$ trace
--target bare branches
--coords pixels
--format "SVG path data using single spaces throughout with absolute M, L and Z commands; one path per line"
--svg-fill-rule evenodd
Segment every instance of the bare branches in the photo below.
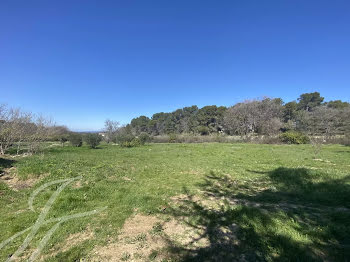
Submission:
M 107 143 L 111 142 L 116 134 L 116 133 L 120 127 L 120 123 L 117 121 L 113 121 L 109 119 L 108 118 L 105 122 L 105 128 L 106 136 L 105 136 Z
M 224 119 L 225 127 L 231 134 L 246 135 L 254 133 L 267 134 L 269 135 L 278 133 L 280 128 L 282 127 L 282 123 L 280 119 L 282 112 L 282 108 L 281 101 L 277 99 L 264 98 L 263 100 L 257 100 L 247 101 L 238 104 L 228 109 L 225 114 Z
M 19 153 L 22 145 L 25 142 L 28 148 L 28 152 L 33 153 L 37 151 L 40 147 L 40 143 L 46 140 L 50 133 L 50 129 L 48 128 L 52 126 L 52 121 L 47 119 L 42 116 L 36 116 L 29 112 L 22 111 L 18 108 L 10 108 L 5 105 L 0 105 L 0 154 L 3 155 L 11 147 L 16 147 L 17 154 Z

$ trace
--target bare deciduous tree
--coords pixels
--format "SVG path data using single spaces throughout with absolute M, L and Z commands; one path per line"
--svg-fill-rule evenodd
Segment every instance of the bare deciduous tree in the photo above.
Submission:
M 24 112 L 17 108 L 9 108 L 4 105 L 0 105 L 0 154 L 3 155 L 11 147 L 17 146 L 16 147 L 17 154 L 18 152 L 19 154 L 22 143 L 25 142 L 28 144 L 28 151 L 32 153 L 36 152 L 39 148 L 41 142 L 47 139 L 49 135 L 49 127 L 52 126 L 52 121 L 48 120 L 41 116 L 37 117 L 28 112 Z
M 273 135 L 279 132 L 279 131 L 282 126 L 281 117 L 282 111 L 281 100 L 265 98 L 261 100 L 246 101 L 238 104 L 232 107 L 227 110 L 224 116 L 224 123 L 226 128 L 231 134 L 246 135 L 256 133 L 269 135 Z
M 106 133 L 106 139 L 107 143 L 111 142 L 113 139 L 113 138 L 120 127 L 120 125 L 118 121 L 113 121 L 109 119 L 108 118 L 105 122 L 105 126 L 104 130 Z

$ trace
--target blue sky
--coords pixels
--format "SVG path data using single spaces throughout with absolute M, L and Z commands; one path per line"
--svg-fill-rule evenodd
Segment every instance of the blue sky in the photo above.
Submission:
M 350 101 L 350 1 L 329 0 L 249 1 L 163 1 L 19 1 L 5 0 L 0 2 L 0 102 L 13 106 L 19 106 L 25 110 L 42 113 L 55 119 L 58 124 L 64 124 L 74 130 L 100 130 L 106 117 L 126 123 L 136 116 L 171 111 L 184 106 L 224 105 L 228 106 L 245 99 L 265 96 L 280 97 L 287 101 L 294 100 L 303 92 L 319 91 L 327 100 L 336 99 Z

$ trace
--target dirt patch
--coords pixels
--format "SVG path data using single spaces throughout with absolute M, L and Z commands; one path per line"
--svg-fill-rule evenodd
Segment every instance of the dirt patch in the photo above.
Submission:
M 210 242 L 206 239 L 200 239 L 200 232 L 196 232 L 193 228 L 173 219 L 165 221 L 155 216 L 148 216 L 140 214 L 136 214 L 125 222 L 116 243 L 112 243 L 106 246 L 95 248 L 93 252 L 94 261 L 161 261 L 168 256 L 167 249 L 174 243 L 181 245 L 188 245 L 192 248 L 207 246 Z
M 82 243 L 87 240 L 93 239 L 94 237 L 94 232 L 89 229 L 89 228 L 85 230 L 85 231 L 72 234 L 67 237 L 62 243 L 57 245 L 49 251 L 49 254 L 41 256 L 41 261 L 43 261 L 50 257 L 54 257 L 55 256 L 59 253 L 68 251 L 69 249 Z
M 0 181 L 1 181 L 7 184 L 8 187 L 16 191 L 23 189 L 29 188 L 33 187 L 38 180 L 40 179 L 38 178 L 29 177 L 29 178 L 24 180 L 20 179 L 19 178 L 16 174 L 16 170 L 15 167 L 11 167 L 13 168 L 5 169 L 4 171 L 1 175 L 0 177 Z
M 73 184 L 72 187 L 77 189 L 82 187 L 82 182 L 79 180 Z
M 128 177 L 125 176 L 121 178 L 125 181 L 132 181 L 132 179 Z
M 189 206 L 185 203 L 190 203 L 191 205 L 196 204 L 209 210 L 213 210 L 219 212 L 226 204 L 233 206 L 240 205 L 258 208 L 263 210 L 268 208 L 271 209 L 279 209 L 287 211 L 291 210 L 300 209 L 307 209 L 313 211 L 313 214 L 322 213 L 325 211 L 350 212 L 350 209 L 342 206 L 335 207 L 325 206 L 317 205 L 319 206 L 306 205 L 283 202 L 270 203 L 260 202 L 251 201 L 243 199 L 227 197 L 219 197 L 212 194 L 201 191 L 199 195 L 188 195 L 182 194 L 175 196 L 171 198 L 173 204 L 179 208 Z M 267 190 L 271 190 L 271 188 L 264 188 Z M 264 191 L 260 189 L 256 192 Z
M 161 223 L 159 218 L 152 216 L 147 216 L 138 214 L 126 221 L 121 231 L 116 243 L 112 243 L 104 247 L 95 248 L 94 252 L 95 259 L 93 261 L 141 261 L 147 261 L 153 250 L 160 249 L 167 244 L 158 236 L 151 235 L 150 232 L 157 223 Z
M 206 197 L 195 195 L 191 195 L 179 194 L 181 195 L 174 196 L 170 198 L 173 204 L 178 207 L 181 206 L 186 206 L 186 203 L 197 204 L 208 209 L 220 210 L 222 205 L 224 204 L 223 201 L 224 199 L 219 198 L 211 196 L 206 196 Z

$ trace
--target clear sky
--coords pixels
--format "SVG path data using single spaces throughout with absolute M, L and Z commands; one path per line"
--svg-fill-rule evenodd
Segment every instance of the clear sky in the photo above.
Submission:
M 160 1 L 147 0 L 139 1 L 53 1 L 1 0 L 0 5 L 0 103 L 6 103 L 11 106 L 19 106 L 25 110 L 42 113 L 55 119 L 58 124 L 65 124 L 73 130 L 100 130 L 106 117 L 126 124 L 135 116 L 171 111 L 184 106 L 224 105 L 228 106 L 245 99 L 264 96 L 281 97 L 285 101 L 295 100 L 302 92 L 318 91 L 328 100 L 335 99 L 350 100 L 350 1 L 295 0 L 199 1 L 186 0 Z

